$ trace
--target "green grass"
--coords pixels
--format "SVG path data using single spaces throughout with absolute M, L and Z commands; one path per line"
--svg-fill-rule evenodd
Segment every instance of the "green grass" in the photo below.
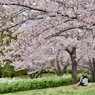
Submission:
M 53 73 L 44 73 L 43 72 L 42 77 L 51 77 L 56 75 Z
M 13 93 L 4 94 L 0 94 L 1 95 L 95 95 L 95 83 L 93 84 L 92 84 L 88 86 L 82 87 L 83 86 L 77 87 L 73 85 L 69 86 L 64 86 L 53 88 L 42 89 L 36 90 L 25 91 Z

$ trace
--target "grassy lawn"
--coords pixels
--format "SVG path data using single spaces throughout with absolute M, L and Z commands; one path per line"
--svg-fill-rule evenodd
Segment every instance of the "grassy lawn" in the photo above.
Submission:
M 82 87 L 76 87 L 72 85 L 70 86 L 64 86 L 53 88 L 41 89 L 35 90 L 25 91 L 13 93 L 4 94 L 0 94 L 1 95 L 95 95 L 95 83 L 88 86 Z

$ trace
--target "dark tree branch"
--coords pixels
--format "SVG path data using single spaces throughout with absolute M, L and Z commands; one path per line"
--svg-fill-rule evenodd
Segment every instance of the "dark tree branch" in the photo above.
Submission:
M 45 38 L 47 39 L 53 37 L 60 36 L 60 34 L 62 34 L 64 32 L 75 29 L 82 29 L 86 26 L 80 26 L 78 27 L 72 27 L 61 30 L 58 32 L 47 37 Z
M 77 61 L 77 64 L 84 56 L 84 55 L 80 57 Z
M 92 70 L 87 66 L 82 66 L 78 64 L 78 67 L 81 68 L 87 69 L 88 70 Z
M 71 54 L 71 52 L 66 46 L 65 50 L 70 54 Z
M 0 34 L 1 33 L 8 30 L 13 28 L 17 26 L 26 22 L 28 20 L 25 20 L 21 22 L 16 24 L 9 27 L 7 27 L 5 28 L 0 30 Z
M 52 1 L 62 5 L 66 6 L 64 2 L 57 0 L 50 0 Z
M 47 11 L 42 9 L 34 8 L 30 6 L 17 3 L 18 4 L 14 3 L 1 3 L 0 1 L 0 5 L 5 5 L 12 6 L 10 5 L 18 6 L 30 9 L 31 10 L 39 11 L 42 12 L 47 13 Z
M 43 17 L 37 18 L 39 17 L 31 17 L 33 18 L 29 18 L 16 24 L 9 27 L 7 27 L 3 29 L 0 30 L 1 33 L 9 29 L 11 29 L 19 25 L 24 23 L 29 20 L 38 20 L 43 19 Z M 47 30 L 47 29 L 46 28 L 46 30 Z M 44 29 L 44 31 L 45 31 L 45 30 Z M 40 35 L 40 34 L 39 33 L 39 35 Z
M 59 12 L 56 13 L 62 16 L 66 17 L 70 19 L 77 19 L 77 16 L 70 17 L 68 14 L 63 14 Z

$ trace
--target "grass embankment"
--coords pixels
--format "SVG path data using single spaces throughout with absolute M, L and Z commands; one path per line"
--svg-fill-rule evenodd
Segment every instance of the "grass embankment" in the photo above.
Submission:
M 80 87 L 82 86 L 78 87 L 73 86 L 75 85 L 68 86 L 64 86 L 53 88 L 42 89 L 36 90 L 25 91 L 13 93 L 4 94 L 0 94 L 1 95 L 95 95 L 95 83 L 88 86 L 82 87 Z

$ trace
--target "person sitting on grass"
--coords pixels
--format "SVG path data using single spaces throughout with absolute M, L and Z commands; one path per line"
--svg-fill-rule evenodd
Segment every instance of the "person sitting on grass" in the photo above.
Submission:
M 87 76 L 84 76 L 83 80 L 82 81 L 83 85 L 81 86 L 87 86 L 88 84 L 88 80 Z
M 82 80 L 83 82 L 84 76 L 83 74 L 82 77 L 81 76 L 79 83 L 78 81 L 77 86 L 79 86 L 83 85 Z
M 80 80 L 78 84 L 77 82 L 77 86 L 87 86 L 88 84 L 88 79 L 86 75 L 82 75 L 82 76 Z

